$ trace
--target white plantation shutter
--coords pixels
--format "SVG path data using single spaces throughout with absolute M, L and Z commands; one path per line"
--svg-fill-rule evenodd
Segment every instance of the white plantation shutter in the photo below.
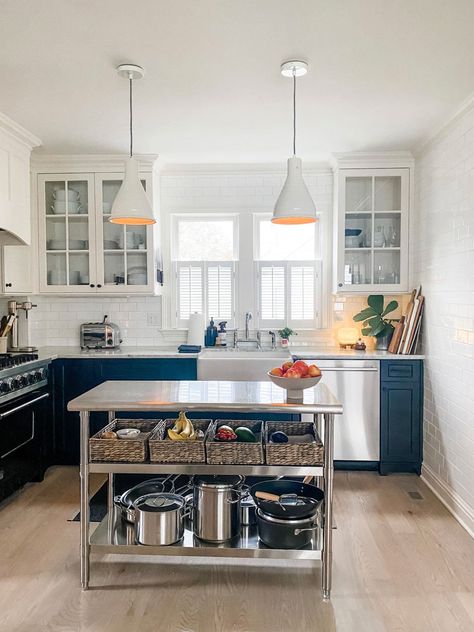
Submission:
M 284 319 L 285 315 L 285 268 L 281 265 L 262 265 L 260 268 L 260 316 L 263 321 L 280 321 Z
M 200 263 L 189 264 L 177 263 L 177 296 L 178 300 L 177 311 L 178 320 L 183 321 L 187 320 L 192 312 L 203 313 L 203 265 Z
M 290 277 L 289 285 L 290 291 L 290 317 L 291 321 L 309 321 L 314 320 L 315 314 L 315 270 L 313 265 L 290 265 L 289 273 Z
M 221 263 L 221 264 L 207 263 L 207 313 L 209 317 L 213 317 L 217 321 L 225 320 L 230 321 L 233 317 L 233 263 Z
M 257 264 L 258 271 L 259 311 L 260 324 L 261 328 L 272 327 L 282 327 L 287 325 L 293 328 L 312 328 L 318 325 L 319 319 L 318 307 L 319 287 L 319 262 L 312 263 L 304 261 L 294 262 L 289 261 L 271 262 L 264 261 Z

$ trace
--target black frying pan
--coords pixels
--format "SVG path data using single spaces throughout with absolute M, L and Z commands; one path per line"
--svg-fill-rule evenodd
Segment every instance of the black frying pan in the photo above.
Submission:
M 250 492 L 257 506 L 265 513 L 278 518 L 285 519 L 291 519 L 307 517 L 315 513 L 315 512 L 324 498 L 324 492 L 317 487 L 297 481 L 287 480 L 265 480 L 254 485 L 250 488 Z M 256 492 L 264 492 L 281 496 L 287 494 L 295 494 L 298 498 L 298 504 L 292 504 L 280 503 L 263 499 L 256 497 Z

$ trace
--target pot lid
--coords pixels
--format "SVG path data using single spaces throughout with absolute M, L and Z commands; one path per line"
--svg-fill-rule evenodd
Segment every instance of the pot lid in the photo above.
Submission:
M 137 510 L 147 512 L 159 512 L 159 513 L 171 511 L 182 508 L 184 506 L 185 502 L 184 498 L 176 494 L 166 493 L 151 493 L 140 497 L 135 501 L 133 505 Z
M 216 490 L 221 489 L 230 489 L 240 487 L 244 481 L 244 477 L 239 475 L 228 475 L 224 476 L 210 475 L 203 475 L 194 477 L 194 483 L 196 487 L 203 488 L 207 488 Z

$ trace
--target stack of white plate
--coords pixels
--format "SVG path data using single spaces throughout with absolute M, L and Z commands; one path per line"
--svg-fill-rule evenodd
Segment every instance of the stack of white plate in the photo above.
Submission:
M 65 214 L 67 209 L 68 214 L 77 214 L 81 212 L 82 206 L 80 202 L 80 196 L 79 192 L 73 189 L 68 189 L 67 194 L 67 205 L 66 202 L 66 191 L 63 189 L 56 189 L 53 194 L 53 204 L 50 208 L 54 214 Z
M 127 283 L 130 285 L 147 285 L 147 271 L 146 266 L 134 266 L 129 268 L 127 279 Z

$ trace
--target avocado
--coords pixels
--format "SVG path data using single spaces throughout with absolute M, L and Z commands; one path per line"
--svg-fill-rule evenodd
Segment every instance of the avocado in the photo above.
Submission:
M 247 442 L 254 442 L 258 441 L 254 433 L 249 428 L 245 427 L 238 427 L 235 431 L 236 436 L 237 434 L 237 439 L 238 441 Z

